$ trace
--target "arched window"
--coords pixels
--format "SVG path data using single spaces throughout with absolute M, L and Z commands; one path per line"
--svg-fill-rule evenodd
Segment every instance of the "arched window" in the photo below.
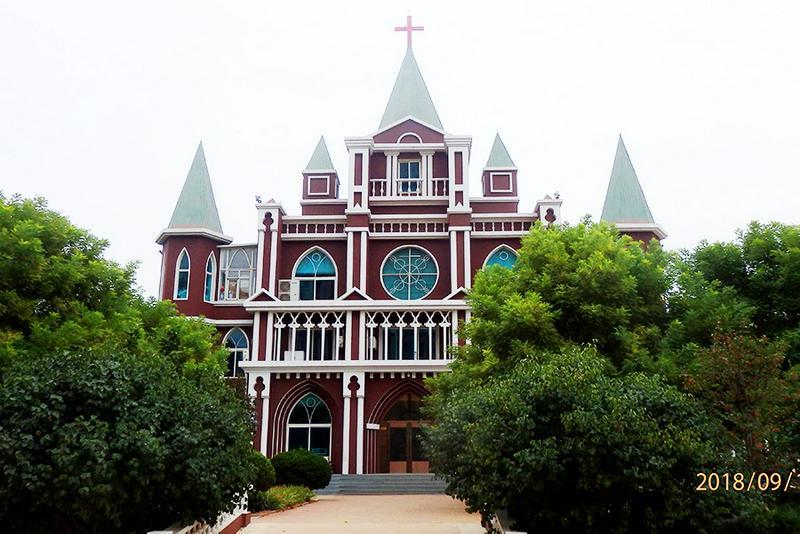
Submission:
M 335 298 L 336 292 L 336 268 L 330 256 L 323 249 L 315 248 L 305 254 L 296 266 L 294 276 L 299 282 L 299 300 L 331 300 Z
M 491 265 L 499 265 L 511 269 L 515 264 L 517 257 L 517 253 L 508 246 L 502 245 L 493 251 L 487 258 L 483 267 L 487 267 Z
M 245 300 L 249 298 L 252 293 L 252 289 L 254 285 L 254 255 L 255 249 L 251 247 L 243 248 L 226 248 L 222 249 L 222 286 L 220 289 L 220 300 Z
M 308 393 L 297 403 L 291 412 L 288 423 L 287 440 L 287 450 L 302 448 L 330 459 L 331 435 L 331 414 L 324 402 L 316 394 Z
M 184 300 L 188 299 L 190 268 L 190 259 L 187 250 L 184 248 L 181 252 L 176 263 L 176 273 L 175 280 L 174 299 L 179 300 Z
M 216 269 L 216 261 L 213 251 L 209 256 L 206 264 L 204 288 L 204 301 L 209 302 L 213 301 L 215 292 L 214 290 Z
M 240 328 L 234 328 L 226 334 L 224 346 L 229 352 L 227 371 L 226 376 L 231 377 L 243 377 L 244 373 L 240 366 L 241 362 L 248 359 L 249 345 L 247 337 Z
M 429 253 L 420 247 L 408 246 L 397 249 L 386 258 L 381 268 L 381 277 L 384 288 L 392 297 L 402 300 L 411 300 L 420 299 L 428 295 L 435 287 L 438 277 L 438 268 L 434 259 Z

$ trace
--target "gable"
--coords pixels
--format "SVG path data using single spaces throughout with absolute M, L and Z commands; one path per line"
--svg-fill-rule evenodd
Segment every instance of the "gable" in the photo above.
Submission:
M 408 143 L 410 141 L 414 143 L 444 143 L 444 135 L 440 132 L 429 127 L 411 118 L 405 120 L 378 133 L 373 136 L 374 143 Z

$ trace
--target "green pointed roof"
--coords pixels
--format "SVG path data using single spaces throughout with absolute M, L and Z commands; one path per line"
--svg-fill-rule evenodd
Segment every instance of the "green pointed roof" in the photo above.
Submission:
M 190 228 L 204 228 L 220 234 L 223 234 L 209 174 L 201 141 L 198 147 L 167 229 Z
M 443 130 L 441 122 L 416 61 L 411 48 L 408 48 L 397 77 L 378 129 L 382 129 L 408 116 L 413 116 L 421 121 L 437 128 Z
M 653 217 L 623 141 L 620 135 L 601 217 L 602 220 L 614 223 L 654 223 Z
M 313 171 L 320 171 L 335 170 L 327 147 L 323 136 L 321 136 L 317 145 L 304 171 L 304 172 Z
M 509 168 L 516 167 L 498 133 L 497 133 L 488 159 L 485 168 Z

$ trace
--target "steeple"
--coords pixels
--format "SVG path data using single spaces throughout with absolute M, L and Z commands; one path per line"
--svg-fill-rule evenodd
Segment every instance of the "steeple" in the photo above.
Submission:
M 334 199 L 338 198 L 340 184 L 337 172 L 335 169 L 323 136 L 321 136 L 311 157 L 306 167 L 302 172 L 303 178 L 303 185 L 302 198 L 305 200 L 320 199 Z
M 511 168 L 515 168 L 515 165 L 498 133 L 496 135 L 489 157 L 485 166 L 487 168 L 500 168 L 504 169 Z
M 621 135 L 620 134 L 611 175 L 602 213 L 601 220 L 615 223 L 619 222 L 634 223 L 655 223 Z
M 483 195 L 487 197 L 492 196 L 515 197 L 517 194 L 517 169 L 498 133 L 497 133 L 488 159 L 482 174 L 482 181 Z
M 443 127 L 417 63 L 411 48 L 408 48 L 398 74 L 379 126 L 381 130 L 390 125 L 410 116 L 438 129 L 443 131 Z
M 655 222 L 624 143 L 620 134 L 602 213 L 601 220 L 614 223 L 620 231 L 631 234 L 650 233 L 659 239 L 663 239 L 666 235 L 662 228 Z
M 162 232 L 157 241 L 161 243 L 167 235 L 186 234 L 205 234 L 223 241 L 231 242 L 223 233 L 204 153 L 202 142 L 200 142 L 167 228 Z
M 321 136 L 315 149 L 304 171 L 302 172 L 332 171 L 334 167 L 326 144 L 323 136 Z

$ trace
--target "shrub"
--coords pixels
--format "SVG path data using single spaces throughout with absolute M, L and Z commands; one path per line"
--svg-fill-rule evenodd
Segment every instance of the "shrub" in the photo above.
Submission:
M 325 488 L 331 480 L 331 467 L 325 458 L 304 449 L 296 449 L 291 451 L 280 453 L 274 456 L 272 460 L 276 475 L 277 483 L 281 485 L 302 486 L 313 489 Z
M 254 465 L 254 479 L 252 485 L 255 491 L 263 492 L 269 489 L 275 484 L 276 480 L 275 470 L 270 460 L 254 448 L 251 453 L 251 459 Z
M 266 510 L 283 510 L 301 503 L 310 501 L 314 496 L 313 491 L 303 486 L 275 486 L 266 491 L 262 491 L 254 492 L 250 498 L 248 507 L 251 512 L 256 512 Z
M 212 523 L 222 511 L 230 511 L 253 479 L 251 463 L 247 461 L 252 439 L 249 410 L 221 380 L 200 382 L 188 379 L 165 357 L 152 354 L 102 353 L 89 352 L 46 355 L 13 363 L 0 386 L 0 519 L 6 532 L 145 532 L 180 521 L 204 520 Z

